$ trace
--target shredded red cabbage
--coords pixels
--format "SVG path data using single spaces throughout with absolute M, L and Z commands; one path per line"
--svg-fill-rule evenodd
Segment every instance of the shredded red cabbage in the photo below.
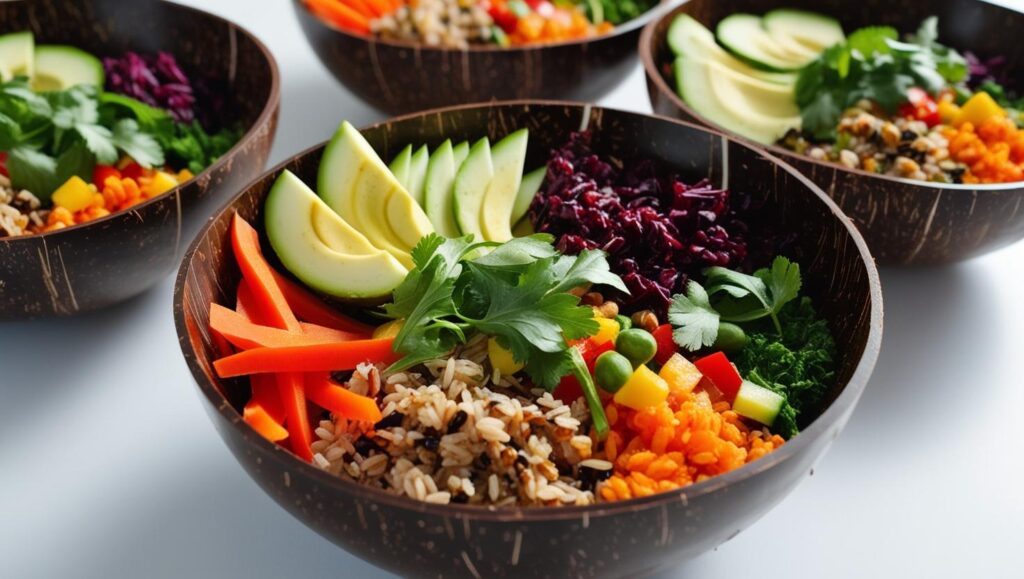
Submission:
M 196 101 L 192 85 L 172 55 L 166 52 L 160 52 L 155 55 L 142 56 L 133 52 L 128 52 L 117 58 L 106 57 L 103 61 L 106 77 L 106 90 L 132 97 L 152 106 L 167 110 L 177 122 L 191 123 L 196 117 L 194 106 Z
M 601 248 L 608 253 L 611 268 L 622 277 L 632 295 L 621 297 L 621 303 L 629 312 L 649 307 L 663 316 L 673 294 L 684 291 L 689 278 L 710 265 L 738 267 L 747 257 L 746 224 L 739 220 L 730 205 L 729 191 L 712 186 L 706 179 L 690 186 L 673 176 L 660 176 L 654 161 L 642 160 L 618 169 L 592 152 L 590 133 L 573 133 L 566 145 L 552 153 L 545 182 L 530 208 L 530 216 L 536 231 L 555 234 L 558 250 L 574 255 L 585 249 Z

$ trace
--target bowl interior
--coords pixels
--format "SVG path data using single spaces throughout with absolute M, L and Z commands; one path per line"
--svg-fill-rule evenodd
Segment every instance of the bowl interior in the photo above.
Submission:
M 745 145 L 691 125 L 660 118 L 581 105 L 525 102 L 521 103 L 468 106 L 404 117 L 364 129 L 363 134 L 385 159 L 409 143 L 440 144 L 445 138 L 468 140 L 487 135 L 494 139 L 523 126 L 530 129 L 529 163 L 540 164 L 551 149 L 562 144 L 570 132 L 587 127 L 595 132 L 595 150 L 617 159 L 649 157 L 662 160 L 689 181 L 707 177 L 715 183 L 745 192 L 764 206 L 747 218 L 748 224 L 775 223 L 781 230 L 801 232 L 789 253 L 801 263 L 806 291 L 832 326 L 839 352 L 839 372 L 823 413 L 834 417 L 821 420 L 760 464 L 769 465 L 832 426 L 818 423 L 834 421 L 857 401 L 876 358 L 881 329 L 881 300 L 876 271 L 862 240 L 823 193 L 788 166 Z M 308 183 L 314 183 L 323 145 L 307 150 L 278 166 L 244 191 L 212 221 L 194 243 L 180 269 L 175 292 L 175 314 L 183 352 L 205 397 L 234 428 L 249 429 L 239 421 L 239 410 L 249 391 L 240 381 L 217 379 L 211 364 L 219 353 L 208 329 L 209 303 L 231 304 L 240 275 L 232 256 L 229 240 L 230 219 L 236 211 L 262 230 L 262 202 L 277 175 L 286 168 Z M 384 493 L 338 479 L 331 483 L 350 488 L 348 492 L 368 492 L 385 501 Z M 251 440 L 267 451 L 274 447 L 261 439 Z M 727 481 L 731 475 L 742 477 L 744 468 L 719 478 Z

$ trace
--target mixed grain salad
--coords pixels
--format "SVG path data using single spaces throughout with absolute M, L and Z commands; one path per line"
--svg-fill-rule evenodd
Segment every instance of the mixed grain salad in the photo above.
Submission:
M 234 145 L 241 133 L 234 127 L 219 127 L 218 102 L 207 85 L 191 82 L 171 54 L 140 55 L 132 52 L 101 59 L 76 47 L 60 45 L 37 45 L 31 32 L 17 32 L 0 36 L 0 238 L 47 232 L 101 218 L 160 195 L 192 178 Z
M 720 21 L 713 33 L 687 14 L 678 15 L 670 27 L 668 42 L 676 58 L 671 67 L 681 98 L 699 114 L 721 126 L 762 143 L 779 145 L 813 158 L 879 174 L 942 183 L 1004 183 L 1024 180 L 1024 99 L 1006 76 L 1004 59 L 982 60 L 970 52 L 961 53 L 938 42 L 938 19 L 927 18 L 916 32 L 903 34 L 889 26 L 864 27 L 846 34 L 838 21 L 817 13 L 779 8 L 762 16 L 735 14 Z
M 474 45 L 514 46 L 588 38 L 608 33 L 616 26 L 637 17 L 657 4 L 656 0 L 306 0 L 307 7 L 320 18 L 343 29 L 384 38 L 436 47 L 463 48 Z
M 594 149 L 592 132 L 571 133 L 541 167 L 527 167 L 528 130 L 516 130 L 496 141 L 444 142 L 438 146 L 410 144 L 387 165 L 357 130 L 345 122 L 323 152 L 315 191 L 288 170 L 281 172 L 261 208 L 267 244 L 251 224 L 236 213 L 229 235 L 241 278 L 230 302 L 210 304 L 210 329 L 219 352 L 213 368 L 221 378 L 241 380 L 250 393 L 241 410 L 244 421 L 262 436 L 330 474 L 387 492 L 430 503 L 499 506 L 585 505 L 641 497 L 690 485 L 738 468 L 776 450 L 816 416 L 835 381 L 836 351 L 831 332 L 802 291 L 801 267 L 783 255 L 791 238 L 746 225 L 754 210 L 746 197 L 704 182 L 687 184 L 656 159 L 608 159 Z M 346 314 L 330 304 L 347 303 Z

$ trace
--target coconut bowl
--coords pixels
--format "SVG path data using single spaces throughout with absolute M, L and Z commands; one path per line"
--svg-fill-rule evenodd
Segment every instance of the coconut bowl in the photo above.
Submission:
M 947 264 L 986 254 L 1024 238 L 1024 182 L 990 185 L 963 185 L 926 182 L 881 175 L 813 159 L 774 145 L 766 149 L 788 162 L 822 188 L 857 225 L 879 263 L 895 265 Z M 724 17 L 737 12 L 761 14 L 776 8 L 802 8 L 836 17 L 847 32 L 869 25 L 891 25 L 902 33 L 915 31 L 924 19 L 935 14 L 939 20 L 939 41 L 961 51 L 969 50 L 983 57 L 1006 55 L 1010 79 L 1024 76 L 1024 47 L 1015 38 L 1024 27 L 1024 14 L 977 0 L 938 0 L 931 2 L 903 2 L 898 5 L 881 0 L 692 0 L 660 16 L 645 27 L 639 43 L 651 104 L 656 114 L 697 122 L 724 131 L 688 106 L 677 94 L 671 68 L 672 54 L 665 39 L 674 16 L 684 12 L 712 29 Z
M 371 106 L 389 114 L 400 114 L 465 103 L 532 98 L 596 101 L 622 83 L 636 62 L 636 43 L 642 27 L 661 11 L 657 7 L 601 36 L 573 41 L 504 48 L 496 46 L 471 46 L 467 49 L 429 47 L 408 42 L 391 41 L 344 30 L 327 23 L 309 11 L 302 0 L 291 0 L 307 40 L 323 64 L 343 86 Z
M 279 100 L 279 74 L 273 56 L 256 37 L 233 23 L 202 11 L 160 0 L 23 0 L 0 3 L 0 33 L 31 29 L 39 43 L 72 44 L 100 56 L 117 55 L 129 50 L 144 53 L 169 51 L 188 73 L 206 75 L 216 84 L 224 84 L 226 123 L 240 123 L 245 132 L 240 141 L 214 164 L 189 181 L 160 196 L 98 220 L 39 235 L 0 239 L 0 320 L 73 315 L 118 303 L 145 291 L 172 272 L 195 233 L 210 214 L 264 169 L 276 128 Z
M 491 509 L 464 505 L 433 505 L 390 494 L 330 475 L 263 439 L 242 421 L 239 411 L 249 392 L 243 383 L 218 379 L 211 366 L 218 353 L 207 326 L 210 302 L 229 303 L 240 277 L 229 242 L 229 224 L 236 211 L 261 230 L 263 200 L 278 174 L 287 169 L 313 184 L 324 145 L 306 150 L 279 165 L 244 190 L 209 223 L 190 248 L 180 268 L 174 293 L 174 315 L 182 352 L 198 386 L 203 405 L 225 443 L 248 474 L 287 511 L 335 544 L 374 564 L 406 576 L 457 577 L 521 576 L 526 577 L 638 576 L 666 568 L 720 545 L 756 521 L 800 482 L 842 430 L 863 391 L 876 360 L 882 333 L 882 304 L 877 272 L 863 240 L 834 204 L 806 178 L 772 156 L 711 131 L 672 120 L 575 104 L 534 101 L 457 107 L 403 117 L 364 129 L 363 135 L 386 158 L 408 142 L 438 144 L 448 137 L 459 140 L 501 136 L 514 127 L 530 128 L 530 167 L 582 125 L 594 130 L 595 150 L 618 158 L 651 157 L 666 161 L 688 179 L 708 177 L 765 203 L 748 221 L 770 219 L 799 234 L 798 245 L 806 290 L 833 328 L 840 353 L 837 381 L 821 411 L 800 434 L 769 456 L 719 477 L 672 492 L 624 502 L 583 507 Z M 814 534 L 811 528 L 793 532 Z

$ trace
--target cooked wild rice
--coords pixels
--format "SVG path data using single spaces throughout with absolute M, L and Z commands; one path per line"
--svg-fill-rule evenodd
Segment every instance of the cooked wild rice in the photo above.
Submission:
M 324 470 L 398 494 L 433 503 L 462 503 L 499 506 L 522 505 L 593 504 L 593 477 L 579 475 L 579 469 L 608 470 L 611 463 L 591 459 L 593 441 L 588 435 L 589 413 L 582 399 L 568 407 L 544 391 L 525 392 L 514 378 L 485 372 L 486 340 L 482 335 L 446 359 L 428 361 L 416 372 L 401 372 L 383 376 L 382 369 L 369 364 L 360 365 L 348 382 L 351 390 L 374 395 L 379 388 L 383 417 L 370 436 L 364 436 L 365 425 L 351 424 L 342 417 L 320 422 L 313 445 L 314 463 Z

